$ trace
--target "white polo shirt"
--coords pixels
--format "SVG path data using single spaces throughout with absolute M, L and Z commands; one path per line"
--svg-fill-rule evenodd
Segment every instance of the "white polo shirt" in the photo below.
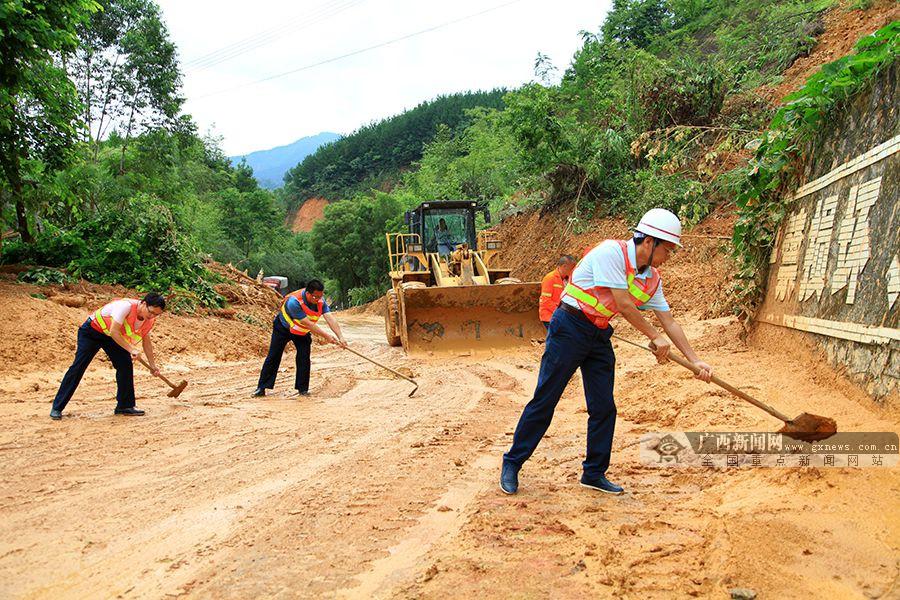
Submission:
M 575 285 L 585 290 L 595 287 L 602 287 L 628 290 L 625 268 L 625 258 L 617 240 L 606 240 L 591 250 L 580 262 L 573 272 L 570 281 Z M 669 311 L 670 307 L 664 297 L 662 280 L 649 301 L 638 308 L 642 310 Z M 648 267 L 642 275 L 637 272 L 636 250 L 633 240 L 628 240 L 626 245 L 630 262 L 635 269 L 635 279 L 648 279 L 651 275 L 651 271 Z M 579 308 L 577 301 L 570 296 L 564 295 L 562 301 L 575 308 Z

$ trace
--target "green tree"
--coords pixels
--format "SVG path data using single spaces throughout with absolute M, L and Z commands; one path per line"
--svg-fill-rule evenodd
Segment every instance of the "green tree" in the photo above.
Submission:
M 245 158 L 234 168 L 235 176 L 235 184 L 238 190 L 243 193 L 248 193 L 259 189 L 258 183 L 254 177 L 252 168 L 248 164 Z
M 400 226 L 401 204 L 389 194 L 377 192 L 372 196 L 330 203 L 325 209 L 325 217 L 314 225 L 310 241 L 318 266 L 325 276 L 338 281 L 342 298 L 346 299 L 351 289 L 374 286 L 386 287 L 388 266 L 385 232 L 398 230 Z
M 655 38 L 663 33 L 670 27 L 672 14 L 667 0 L 614 0 L 612 9 L 608 14 L 602 28 L 604 38 L 608 40 L 614 40 L 623 45 L 630 44 L 638 48 L 647 48 Z
M 246 259 L 268 241 L 282 224 L 270 193 L 264 190 L 258 190 L 243 194 L 232 188 L 223 191 L 219 196 L 219 205 L 221 212 L 221 224 L 224 232 L 241 250 Z
M 126 148 L 133 135 L 154 128 L 173 125 L 183 102 L 180 95 L 181 77 L 178 66 L 176 49 L 161 18 L 160 9 L 153 0 L 100 0 L 103 8 L 78 28 L 78 49 L 66 65 L 85 105 L 84 119 L 88 126 L 86 132 L 94 144 L 96 158 L 102 140 L 114 129 L 121 129 L 122 167 Z
M 77 138 L 79 105 L 75 89 L 58 63 L 68 57 L 76 46 L 76 27 L 99 6 L 91 0 L 21 0 L 0 3 L 0 162 L 7 191 L 15 208 L 17 226 L 23 240 L 31 242 L 33 237 L 29 227 L 25 193 L 25 184 L 44 168 L 55 169 L 67 163 L 69 151 Z

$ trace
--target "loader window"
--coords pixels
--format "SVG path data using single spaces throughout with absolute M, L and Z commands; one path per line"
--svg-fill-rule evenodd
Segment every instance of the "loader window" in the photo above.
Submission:
M 442 256 L 446 256 L 455 249 L 457 244 L 467 243 L 474 248 L 474 240 L 470 233 L 474 231 L 473 223 L 471 223 L 471 211 L 464 209 L 457 210 L 445 210 L 426 214 L 424 228 L 426 249 L 430 252 L 437 252 Z

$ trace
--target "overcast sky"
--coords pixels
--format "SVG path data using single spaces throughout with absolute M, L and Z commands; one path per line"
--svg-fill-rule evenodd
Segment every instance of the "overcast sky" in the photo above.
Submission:
M 208 0 L 157 0 L 178 50 L 184 76 L 185 112 L 192 114 L 202 133 L 209 131 L 223 137 L 223 150 L 232 156 L 282 145 L 326 130 L 346 135 L 362 125 L 396 114 L 442 94 L 502 86 L 515 87 L 533 79 L 533 65 L 538 52 L 548 55 L 562 72 L 581 43 L 579 31 L 597 32 L 612 0 L 456 0 L 452 2 L 430 2 L 419 0 Z M 297 71 L 259 83 L 253 82 L 292 71 Z

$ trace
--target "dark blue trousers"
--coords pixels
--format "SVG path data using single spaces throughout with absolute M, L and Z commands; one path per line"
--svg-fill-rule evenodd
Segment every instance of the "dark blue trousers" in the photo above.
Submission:
M 308 392 L 309 386 L 311 363 L 311 333 L 302 336 L 292 334 L 288 328 L 284 326 L 277 314 L 274 320 L 270 346 L 259 377 L 258 388 L 273 389 L 285 346 L 289 341 L 293 343 L 296 349 L 296 364 L 295 387 L 299 392 Z
M 78 329 L 77 338 L 77 347 L 74 361 L 66 373 L 53 402 L 53 409 L 62 411 L 72 397 L 89 365 L 99 350 L 103 349 L 112 363 L 116 371 L 117 391 L 117 408 L 130 408 L 135 406 L 135 396 L 133 378 L 133 365 L 130 353 L 116 343 L 111 337 L 96 331 L 90 325 L 89 319 Z
M 536 388 L 532 400 L 526 405 L 516 428 L 511 449 L 504 455 L 504 461 L 519 467 L 532 455 L 549 426 L 560 398 L 575 371 L 581 368 L 588 414 L 586 457 L 582 465 L 585 475 L 590 478 L 604 475 L 609 465 L 617 411 L 613 398 L 615 357 L 610 340 L 613 328 L 599 329 L 593 324 L 558 308 L 553 314 L 549 327 Z

